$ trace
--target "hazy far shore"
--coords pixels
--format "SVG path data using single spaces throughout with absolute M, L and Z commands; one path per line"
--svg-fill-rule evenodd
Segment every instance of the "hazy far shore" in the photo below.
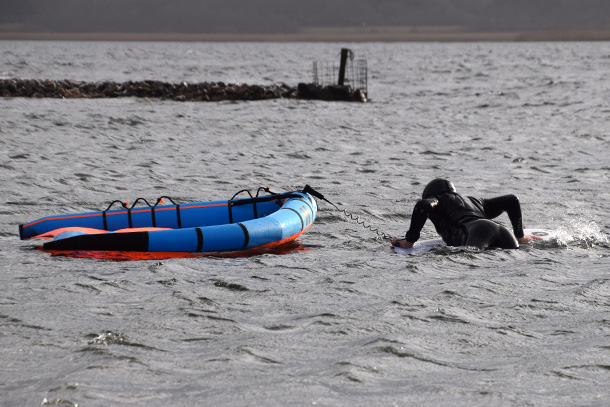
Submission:
M 501 32 L 470 32 L 457 29 L 440 27 L 416 29 L 405 27 L 386 27 L 348 28 L 338 27 L 334 28 L 307 28 L 298 33 L 256 34 L 228 34 L 166 33 L 52 33 L 30 32 L 0 32 L 0 40 L 39 40 L 62 41 L 164 41 L 229 42 L 239 42 L 243 41 L 262 42 L 417 42 L 471 42 L 542 41 L 610 41 L 610 30 L 567 30 L 545 31 Z

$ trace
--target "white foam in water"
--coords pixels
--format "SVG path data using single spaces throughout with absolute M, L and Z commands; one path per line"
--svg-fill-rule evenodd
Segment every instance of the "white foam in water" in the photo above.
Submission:
M 567 225 L 558 228 L 557 241 L 561 244 L 569 245 L 568 244 L 575 241 L 583 244 L 587 247 L 591 247 L 595 245 L 604 244 L 608 243 L 608 236 L 600 230 L 599 226 L 594 222 L 581 219 L 570 220 Z

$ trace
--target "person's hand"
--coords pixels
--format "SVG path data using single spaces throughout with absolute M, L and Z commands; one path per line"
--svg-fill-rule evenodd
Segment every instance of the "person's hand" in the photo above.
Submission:
M 531 235 L 526 235 L 522 237 L 517 239 L 518 243 L 521 244 L 525 244 L 529 243 L 532 240 L 543 240 L 543 238 L 539 236 Z
M 392 241 L 392 246 L 395 247 L 400 247 L 406 249 L 412 248 L 414 243 L 410 242 L 405 239 L 393 238 Z

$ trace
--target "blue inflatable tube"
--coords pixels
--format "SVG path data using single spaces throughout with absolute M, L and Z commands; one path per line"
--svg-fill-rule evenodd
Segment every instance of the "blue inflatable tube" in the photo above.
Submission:
M 223 201 L 198 202 L 185 204 L 157 205 L 140 208 L 129 208 L 125 205 L 120 209 L 44 217 L 19 226 L 21 240 L 36 237 L 55 237 L 43 245 L 44 250 L 171 252 L 207 252 L 236 251 L 277 246 L 294 240 L 311 226 L 317 216 L 317 202 L 308 192 L 293 191 L 279 194 Z

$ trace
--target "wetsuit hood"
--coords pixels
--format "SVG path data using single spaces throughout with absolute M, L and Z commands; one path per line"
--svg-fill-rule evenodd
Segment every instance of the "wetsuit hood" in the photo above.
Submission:
M 444 193 L 449 192 L 456 192 L 456 189 L 452 182 L 448 180 L 440 178 L 438 178 L 429 182 L 424 189 L 422 196 L 422 199 L 425 199 L 437 196 Z

